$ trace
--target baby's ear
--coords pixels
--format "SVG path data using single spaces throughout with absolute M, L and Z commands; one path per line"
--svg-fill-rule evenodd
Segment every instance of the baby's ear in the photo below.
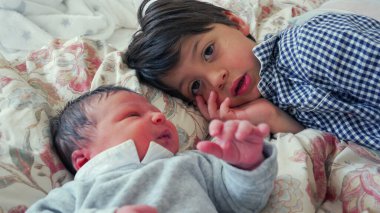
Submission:
M 238 16 L 234 14 L 230 11 L 224 11 L 225 15 L 233 22 L 237 24 L 237 28 L 246 36 L 248 36 L 250 33 L 250 28 L 248 24 L 241 18 Z
M 87 149 L 85 149 L 81 148 L 81 149 L 76 150 L 72 153 L 71 158 L 74 168 L 78 171 L 82 166 L 90 160 L 90 158 Z

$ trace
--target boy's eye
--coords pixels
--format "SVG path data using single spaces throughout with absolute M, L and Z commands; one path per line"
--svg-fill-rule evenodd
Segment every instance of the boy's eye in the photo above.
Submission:
M 205 50 L 204 49 L 203 57 L 205 61 L 209 61 L 211 58 L 214 51 L 214 44 L 209 45 Z
M 194 97 L 195 96 L 198 94 L 201 84 L 199 80 L 195 80 L 197 81 L 192 82 L 190 89 L 191 89 L 191 93 Z

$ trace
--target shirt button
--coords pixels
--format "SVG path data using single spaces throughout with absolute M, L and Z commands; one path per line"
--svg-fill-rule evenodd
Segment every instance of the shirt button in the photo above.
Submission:
M 294 114 L 292 115 L 296 114 L 297 111 L 296 108 L 290 108 L 289 111 L 289 113 Z

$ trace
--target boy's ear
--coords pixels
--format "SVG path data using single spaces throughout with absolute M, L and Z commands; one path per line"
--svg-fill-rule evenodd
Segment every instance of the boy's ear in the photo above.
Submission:
M 233 22 L 237 24 L 238 29 L 246 36 L 248 36 L 250 33 L 250 28 L 248 24 L 241 18 L 238 16 L 234 14 L 230 11 L 224 11 L 225 15 Z
M 89 154 L 86 150 L 86 149 L 81 148 L 81 149 L 76 150 L 72 153 L 71 157 L 74 168 L 78 171 L 82 166 L 90 160 Z

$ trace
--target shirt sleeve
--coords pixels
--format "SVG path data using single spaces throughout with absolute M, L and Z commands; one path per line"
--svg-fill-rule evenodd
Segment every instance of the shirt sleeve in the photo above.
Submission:
M 276 91 L 281 91 L 276 97 L 275 103 L 293 116 L 305 126 L 331 132 L 338 136 L 341 141 L 358 143 L 372 149 L 380 150 L 380 134 L 379 130 L 380 120 L 380 22 L 365 16 L 350 14 L 329 13 L 314 17 L 302 25 L 288 29 L 280 34 L 281 39 L 278 44 L 279 49 L 276 64 L 276 70 L 279 74 Z
M 380 105 L 380 22 L 374 19 L 368 17 L 352 14 L 346 14 L 332 13 L 330 14 L 317 16 L 309 21 L 305 24 L 286 33 L 285 37 L 280 45 L 283 45 L 281 50 L 285 50 L 281 58 L 287 58 L 286 62 L 292 64 L 297 69 L 291 69 L 291 72 L 286 74 L 291 78 L 293 77 L 333 92 L 345 99 L 357 101 L 367 105 L 376 106 Z M 287 68 L 288 64 L 282 64 Z M 292 39 L 294 42 L 287 42 Z
M 77 204 L 75 196 L 71 192 L 73 191 L 64 186 L 55 189 L 49 192 L 47 196 L 39 200 L 35 203 L 29 208 L 27 209 L 26 213 L 71 213 L 75 212 L 88 213 L 115 213 L 116 208 L 95 209 L 91 208 L 83 208 L 77 209 Z
M 61 187 L 53 190 L 49 192 L 47 196 L 39 200 L 35 203 L 29 208 L 27 209 L 26 213 L 35 213 L 39 212 L 43 213 L 54 212 L 58 212 L 62 213 L 69 212 L 75 212 L 75 199 L 72 194 L 65 190 L 65 187 Z

